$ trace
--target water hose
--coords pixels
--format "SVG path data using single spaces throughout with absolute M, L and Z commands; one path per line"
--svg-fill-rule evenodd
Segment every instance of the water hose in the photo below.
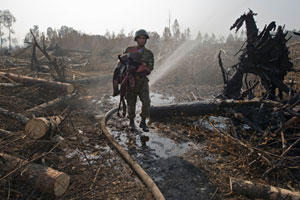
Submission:
M 104 117 L 101 122 L 101 128 L 104 133 L 110 142 L 116 149 L 117 151 L 121 156 L 129 165 L 136 173 L 142 181 L 151 191 L 156 200 L 165 200 L 164 196 L 163 195 L 160 190 L 155 183 L 151 178 L 142 168 L 137 162 L 133 160 L 133 159 L 124 149 L 124 148 L 117 143 L 114 138 L 107 129 L 106 126 L 107 121 L 110 119 L 113 114 L 117 112 L 118 108 L 114 108 L 109 111 L 108 111 Z

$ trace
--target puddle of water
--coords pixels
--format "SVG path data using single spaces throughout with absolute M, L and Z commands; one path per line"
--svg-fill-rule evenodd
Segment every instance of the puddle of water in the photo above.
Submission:
M 179 143 L 158 132 L 158 130 L 152 127 L 149 132 L 142 132 L 138 126 L 135 132 L 129 132 L 127 119 L 118 120 L 117 118 L 108 123 L 111 128 L 108 128 L 119 144 L 125 148 L 128 152 L 154 180 L 166 198 L 167 199 L 186 199 L 190 200 L 203 199 L 208 199 L 216 189 L 212 186 L 204 173 L 185 158 L 189 152 L 194 151 L 197 153 L 202 153 L 201 146 L 191 142 L 183 142 Z M 166 97 L 157 93 L 151 93 L 151 105 L 160 105 L 173 103 L 176 97 Z M 119 103 L 119 97 L 111 97 L 110 99 L 112 103 Z M 149 140 L 144 145 L 141 141 L 141 138 L 146 136 Z M 138 116 L 141 104 L 138 100 L 137 109 L 137 116 Z M 221 119 L 219 125 L 223 124 L 225 119 Z M 218 121 L 214 117 L 209 120 Z M 136 121 L 139 122 L 141 118 L 137 117 Z M 209 126 L 208 122 L 205 123 Z
M 84 164 L 86 165 L 90 164 L 94 164 L 97 163 L 97 160 L 101 159 L 101 153 L 105 153 L 104 154 L 112 152 L 111 148 L 108 146 L 99 148 L 101 147 L 98 144 L 97 146 L 96 144 L 95 149 L 99 149 L 97 150 L 100 152 L 94 153 L 88 150 L 80 151 L 80 150 L 76 148 L 75 150 L 71 149 L 65 149 L 66 155 L 67 158 L 71 158 L 75 156 L 78 156 L 80 161 Z
M 230 129 L 229 122 L 229 118 L 220 116 L 209 116 L 207 120 L 205 119 L 200 119 L 193 125 L 196 125 L 204 127 L 204 128 L 209 130 L 212 131 L 214 130 L 210 125 L 209 123 L 212 122 L 215 127 L 220 130 L 224 132 L 228 131 L 229 127 Z
M 199 149 L 199 147 L 192 142 L 177 143 L 173 140 L 162 136 L 152 131 L 148 132 L 143 132 L 137 131 L 133 133 L 129 133 L 112 130 L 110 131 L 118 141 L 119 144 L 123 146 L 126 150 L 137 151 L 137 157 L 143 157 L 149 154 L 146 152 L 151 152 L 151 156 L 155 158 L 155 159 L 172 157 L 173 156 L 177 156 L 179 157 L 184 155 L 184 154 L 192 149 Z M 143 145 L 140 138 L 145 136 L 149 137 L 149 141 L 146 142 L 146 145 Z M 135 143 L 131 146 L 130 143 Z

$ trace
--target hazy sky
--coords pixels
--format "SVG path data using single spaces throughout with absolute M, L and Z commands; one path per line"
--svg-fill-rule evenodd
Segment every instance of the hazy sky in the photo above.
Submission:
M 289 29 L 300 29 L 300 0 L 150 0 L 146 1 L 130 0 L 0 0 L 1 10 L 10 10 L 16 19 L 16 23 L 12 26 L 16 33 L 15 36 L 19 41 L 23 39 L 25 35 L 34 25 L 38 25 L 41 31 L 46 32 L 47 27 L 59 29 L 63 24 L 85 33 L 104 35 L 107 30 L 119 33 L 121 29 L 124 29 L 126 34 L 131 31 L 135 31 L 140 28 L 143 28 L 150 31 L 155 31 L 161 34 L 165 26 L 168 26 L 169 12 L 171 16 L 171 24 L 177 19 L 182 30 L 188 27 L 191 29 L 194 38 L 198 32 L 211 34 L 213 31 L 217 36 L 222 35 L 226 36 L 230 33 L 229 28 L 239 16 L 250 9 L 257 13 L 256 19 L 258 27 L 262 29 L 264 25 L 276 20 L 278 25 L 285 25 Z

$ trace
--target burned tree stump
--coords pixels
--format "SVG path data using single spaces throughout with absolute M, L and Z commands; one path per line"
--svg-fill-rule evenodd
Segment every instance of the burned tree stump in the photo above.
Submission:
M 264 27 L 263 31 L 259 35 L 259 32 L 254 19 L 255 14 L 250 10 L 247 14 L 243 14 L 231 27 L 230 30 L 236 28 L 237 32 L 245 21 L 247 33 L 247 44 L 245 48 L 241 50 L 242 53 L 239 59 L 239 63 L 234 66 L 235 72 L 229 80 L 228 74 L 223 75 L 224 83 L 224 90 L 222 96 L 226 98 L 238 99 L 243 85 L 243 76 L 248 73 L 253 74 L 260 77 L 262 85 L 269 94 L 268 99 L 275 99 L 276 96 L 275 91 L 277 87 L 279 91 L 279 96 L 282 100 L 282 91 L 289 95 L 290 88 L 283 83 L 284 78 L 288 72 L 293 70 L 293 65 L 289 58 L 289 52 L 286 44 L 289 39 L 286 39 L 287 33 L 284 33 L 284 27 L 280 26 L 279 25 L 274 35 L 272 32 L 277 28 L 275 22 L 271 22 L 269 25 Z M 225 72 L 223 68 L 220 56 L 219 57 L 219 63 L 223 73 Z
M 37 118 L 33 118 L 29 120 L 25 127 L 25 134 L 29 137 L 33 139 L 39 139 L 43 137 L 51 130 L 55 130 L 57 126 L 61 123 L 62 119 L 62 117 L 60 116 L 51 116 L 53 117 L 49 117 L 45 118 L 43 117 Z
M 69 187 L 70 179 L 68 175 L 64 173 L 51 168 L 29 162 L 26 160 L 10 155 L 4 153 L 0 153 L 1 160 L 0 165 L 2 169 L 13 170 L 20 169 L 21 171 L 20 175 L 17 178 L 37 188 L 42 192 L 45 192 L 49 194 L 54 195 L 58 197 L 64 194 Z

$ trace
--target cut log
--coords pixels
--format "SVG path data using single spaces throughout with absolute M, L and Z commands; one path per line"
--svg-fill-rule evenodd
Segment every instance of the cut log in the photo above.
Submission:
M 24 125 L 28 123 L 27 122 L 29 121 L 29 119 L 21 114 L 9 111 L 5 109 L 1 108 L 0 109 L 0 114 L 1 114 L 7 117 L 15 119 L 20 122 Z
M 210 114 L 218 112 L 224 112 L 224 108 L 239 106 L 244 105 L 250 106 L 251 105 L 260 105 L 262 102 L 259 100 L 237 100 L 227 99 L 223 100 L 219 99 L 213 99 L 209 100 L 206 100 L 197 102 L 189 103 L 173 104 L 162 106 L 152 106 L 150 109 L 150 116 L 151 120 L 156 120 L 173 117 L 176 116 L 198 116 L 206 114 Z M 280 103 L 274 101 L 267 100 L 263 101 L 266 105 L 272 106 L 281 105 Z
M 8 137 L 14 134 L 13 133 L 13 132 L 2 129 L 0 129 L 0 137 Z
M 39 139 L 46 135 L 46 134 L 52 130 L 55 130 L 57 126 L 61 123 L 62 119 L 62 117 L 60 116 L 51 116 L 53 117 L 49 117 L 45 118 L 46 117 L 34 118 L 30 119 L 28 123 L 26 124 L 25 129 L 25 134 L 29 137 L 33 139 Z
M 246 196 L 252 198 L 258 198 L 274 200 L 281 199 L 286 199 L 299 200 L 300 198 L 300 192 L 295 192 L 285 189 L 272 186 L 268 185 L 260 184 L 249 181 L 233 178 L 231 176 L 230 181 L 230 186 L 232 193 Z
M 0 88 L 1 86 L 4 87 L 15 87 L 22 86 L 22 84 L 16 83 L 0 83 Z
M 20 158 L 3 153 L 0 153 L 0 157 L 2 157 L 0 164 L 1 168 L 8 170 L 22 169 L 20 176 L 16 176 L 21 180 L 35 187 L 41 191 L 58 197 L 64 194 L 69 186 L 70 181 L 70 177 L 64 173 L 51 168 L 36 164 L 28 162 L 27 160 L 20 159 Z
M 59 82 L 53 81 L 49 81 L 44 79 L 38 78 L 34 78 L 26 76 L 18 75 L 10 73 L 8 73 L 0 72 L 0 75 L 2 75 L 11 79 L 16 82 L 26 84 L 33 85 L 38 84 L 42 86 L 55 89 L 69 93 L 71 93 L 74 91 L 74 87 L 72 84 Z
M 73 98 L 77 95 L 76 93 L 72 93 L 62 97 L 59 97 L 53 100 L 42 104 L 32 108 L 31 108 L 26 111 L 33 112 L 43 111 L 53 108 L 54 106 L 58 106 L 64 103 L 65 103 Z

